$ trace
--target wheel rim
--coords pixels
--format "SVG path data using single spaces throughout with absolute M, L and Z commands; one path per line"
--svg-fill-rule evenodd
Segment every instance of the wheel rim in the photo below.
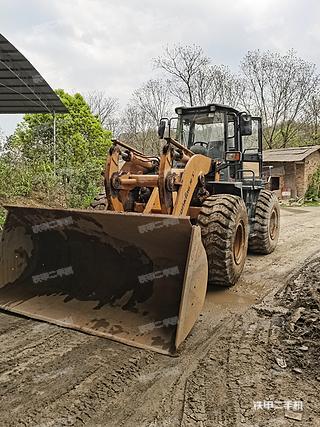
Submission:
M 238 224 L 236 231 L 234 242 L 233 249 L 234 260 L 237 265 L 239 265 L 243 257 L 244 237 L 245 233 L 244 229 L 244 225 L 242 221 Z
M 276 210 L 277 209 L 273 209 L 271 213 L 269 225 L 269 235 L 271 240 L 273 240 L 276 238 L 278 227 L 278 214 Z

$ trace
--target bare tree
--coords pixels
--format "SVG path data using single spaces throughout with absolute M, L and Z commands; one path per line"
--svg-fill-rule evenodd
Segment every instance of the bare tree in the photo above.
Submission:
M 228 104 L 235 106 L 239 101 L 240 93 L 239 89 L 240 85 L 239 79 L 233 75 L 228 67 L 223 65 L 211 65 L 211 60 L 204 53 L 201 47 L 194 45 L 190 46 L 176 46 L 172 48 L 166 48 L 163 57 L 158 57 L 155 61 L 155 65 L 166 73 L 168 77 L 168 87 L 173 96 L 185 105 L 204 105 L 210 103 L 217 103 Z
M 137 105 L 138 108 L 145 113 L 154 124 L 156 127 L 162 117 L 169 115 L 171 109 L 172 101 L 170 93 L 166 81 L 158 79 L 159 80 L 150 80 L 145 83 L 142 87 L 136 90 L 133 94 L 133 103 Z
M 310 139 L 314 141 L 314 142 L 318 142 L 320 137 L 319 133 L 320 115 L 320 89 L 319 89 L 313 93 L 310 98 L 306 106 L 305 111 L 305 116 L 306 122 L 309 127 L 309 133 Z
M 117 98 L 112 97 L 108 96 L 102 91 L 93 91 L 88 93 L 85 97 L 91 111 L 94 115 L 98 116 L 103 127 L 108 130 L 112 131 L 112 133 L 115 133 L 117 129 L 119 120 L 117 116 L 119 109 L 119 102 Z
M 196 45 L 188 46 L 183 46 L 179 45 L 171 48 L 167 47 L 163 56 L 159 57 L 154 60 L 155 66 L 165 71 L 169 76 L 169 87 L 172 94 L 184 104 L 191 105 L 195 105 L 196 101 L 195 96 L 195 91 L 197 76 L 209 65 L 210 60 L 204 53 L 201 47 Z
M 161 80 L 149 80 L 138 89 L 134 91 L 132 98 L 125 110 L 121 118 L 122 130 L 121 138 L 145 153 L 151 155 L 161 154 L 161 145 L 157 133 L 157 129 L 159 122 L 162 117 L 170 115 L 171 105 L 171 96 L 165 81 Z
M 207 66 L 199 70 L 195 78 L 195 95 L 196 103 L 200 105 L 211 103 L 218 103 L 230 105 L 234 107 L 238 105 L 240 101 L 241 87 L 241 82 L 230 70 L 227 66 L 221 65 L 213 65 Z
M 161 153 L 161 145 L 157 133 L 157 129 L 154 122 L 147 113 L 137 105 L 133 103 L 129 103 L 123 114 L 121 119 L 123 131 L 120 138 L 137 149 L 148 155 L 156 155 Z
M 306 105 L 309 101 L 319 82 L 319 78 L 315 69 L 315 65 L 305 61 L 297 56 L 294 51 L 290 51 L 285 55 L 269 51 L 262 53 L 257 50 L 247 53 L 241 64 L 241 68 L 244 78 L 245 89 L 242 93 L 242 102 L 249 111 L 262 117 L 264 124 L 264 139 L 269 149 L 277 146 L 286 147 L 294 137 L 303 123 Z

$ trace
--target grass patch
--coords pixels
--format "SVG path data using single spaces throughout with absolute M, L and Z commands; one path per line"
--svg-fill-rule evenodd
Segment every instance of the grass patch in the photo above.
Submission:
M 310 201 L 306 201 L 304 202 L 304 206 L 320 206 L 320 201 L 312 200 Z
M 0 230 L 4 229 L 3 228 L 4 223 L 6 218 L 6 210 L 4 208 L 0 207 Z

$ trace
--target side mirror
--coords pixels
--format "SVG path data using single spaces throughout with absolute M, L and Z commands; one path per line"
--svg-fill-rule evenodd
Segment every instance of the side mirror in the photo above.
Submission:
M 163 139 L 164 137 L 166 126 L 166 122 L 162 120 L 161 122 L 160 120 L 160 123 L 158 127 L 158 135 L 160 139 Z
M 240 132 L 242 136 L 247 136 L 252 135 L 252 119 L 251 115 L 244 113 L 240 115 Z

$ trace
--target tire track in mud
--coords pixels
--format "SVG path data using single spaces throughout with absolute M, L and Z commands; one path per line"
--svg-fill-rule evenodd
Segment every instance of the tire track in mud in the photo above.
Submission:
M 61 331 L 56 331 L 35 341 L 31 344 L 24 347 L 22 351 L 17 350 L 13 352 L 8 352 L 5 362 L 1 364 L 2 360 L 0 356 L 1 367 L 0 372 L 0 387 L 7 379 L 12 382 L 22 375 L 25 371 L 30 372 L 29 366 L 31 368 L 31 372 L 34 366 L 41 366 L 44 360 L 49 360 L 53 358 L 57 358 L 62 356 L 69 351 L 75 346 L 80 344 L 78 337 L 74 336 L 65 337 Z
M 0 309 L 0 337 L 5 334 L 9 334 L 14 331 L 21 326 L 26 327 L 27 320 L 24 318 L 17 316 L 8 314 L 8 312 L 6 312 Z M 29 322 L 32 323 L 31 319 Z
M 0 354 L 7 354 L 15 351 L 15 349 L 18 354 L 18 350 L 27 346 L 31 345 L 36 340 L 40 340 L 49 335 L 53 332 L 57 332 L 57 329 L 53 325 L 45 324 L 45 323 L 27 319 L 19 319 L 22 321 L 17 324 L 13 330 L 12 327 L 8 327 L 0 336 L 0 346 Z M 2 319 L 6 317 L 6 314 L 2 314 L 0 318 L 0 323 L 2 323 Z
M 225 379 L 226 371 L 221 369 L 222 363 L 228 363 L 229 354 L 223 346 L 226 338 L 219 333 L 215 338 L 215 350 L 214 352 L 209 349 L 207 353 L 203 354 L 194 372 L 187 378 L 185 389 L 181 426 L 186 427 L 197 425 L 204 426 L 216 426 L 218 421 L 224 420 L 226 416 L 224 413 L 230 397 L 228 391 Z M 212 382 L 213 388 L 208 392 L 208 381 Z M 223 361 L 218 358 L 224 348 Z M 228 409 L 227 417 L 233 421 L 233 418 Z
M 66 351 L 62 354 L 52 352 L 49 357 L 43 356 L 42 365 L 39 360 L 35 366 L 40 365 L 40 370 L 30 373 L 19 380 L 18 400 L 23 398 L 24 393 L 29 391 L 29 400 L 17 406 L 17 398 L 14 405 L 17 409 L 17 419 L 12 423 L 12 417 L 8 418 L 6 425 L 18 426 L 22 425 L 35 426 L 80 425 L 90 425 L 93 417 L 97 415 L 101 420 L 101 415 L 108 403 L 125 391 L 138 374 L 152 359 L 153 355 L 139 350 L 121 346 L 110 341 L 70 331 L 75 338 L 81 336 L 80 342 L 67 335 L 64 340 L 60 340 L 60 344 Z M 106 422 L 101 425 L 110 425 Z M 33 379 L 31 387 L 29 383 Z M 100 425 L 95 423 L 91 425 Z
M 166 359 L 162 356 L 155 357 L 154 366 L 158 373 L 158 377 L 153 380 L 152 375 L 141 394 L 141 389 L 137 388 L 130 390 L 137 401 L 139 407 L 140 403 L 143 410 L 135 412 L 129 409 L 124 413 L 119 404 L 116 409 L 122 414 L 117 421 L 118 425 L 131 426 L 155 427 L 178 426 L 183 425 L 184 407 L 187 386 L 190 379 L 198 369 L 201 361 L 222 333 L 220 324 L 208 329 L 207 335 L 197 336 L 196 330 L 191 334 L 188 349 L 188 353 L 183 352 L 184 357 Z M 147 401 L 153 402 L 150 405 L 151 412 L 148 407 Z M 224 323 L 228 324 L 233 320 L 229 320 Z M 144 376 L 151 375 L 145 372 Z
M 66 420 L 72 425 L 98 425 L 103 419 L 103 413 L 107 405 L 114 399 L 118 399 L 121 394 L 125 393 L 131 382 L 135 380 L 139 372 L 148 362 L 149 357 L 140 358 L 141 354 L 139 350 L 135 350 L 129 358 L 123 354 L 123 363 L 119 364 L 119 360 L 116 357 L 110 364 L 110 360 L 106 363 L 103 359 L 97 360 L 94 370 L 83 376 L 82 380 L 73 385 L 73 387 L 66 393 L 56 399 L 36 416 L 33 415 L 31 422 L 41 426 L 45 426 L 49 423 L 57 419 Z M 100 421 L 97 423 L 92 420 L 97 417 Z M 52 420 L 52 413 L 56 416 Z M 108 421 L 108 417 L 106 417 L 106 426 Z
M 203 368 L 204 361 L 209 351 L 219 340 L 222 333 L 222 323 L 220 322 L 207 330 L 207 336 L 202 337 L 202 341 L 196 340 L 189 351 L 186 359 L 182 361 L 185 369 L 184 374 L 180 377 L 174 392 L 170 398 L 171 409 L 173 410 L 177 401 L 181 401 L 181 408 L 178 425 L 184 426 L 193 425 L 198 422 L 200 426 L 204 419 L 205 409 L 205 392 L 204 388 L 205 372 Z M 234 319 L 232 318 L 223 320 L 223 328 L 233 324 Z
M 102 421 L 108 426 L 135 426 L 150 427 L 179 426 L 181 422 L 186 382 L 189 377 L 198 364 L 198 360 L 206 353 L 216 338 L 212 330 L 218 330 L 221 325 L 217 325 L 215 328 L 208 330 L 208 335 L 200 338 L 194 334 L 190 350 L 183 358 L 174 358 L 156 354 L 152 354 L 152 358 L 128 385 L 126 389 L 117 396 L 107 402 L 103 413 L 99 413 L 90 421 L 95 425 Z M 137 405 L 132 405 L 133 401 Z
M 43 408 L 50 400 L 55 393 L 59 394 L 66 385 L 64 381 L 66 377 L 72 380 L 73 366 L 75 362 L 72 355 L 72 346 L 76 347 L 78 339 L 72 338 L 66 334 L 65 338 L 62 334 L 58 332 L 51 335 L 54 339 L 40 340 L 28 349 L 23 351 L 23 355 L 9 353 L 13 362 L 15 356 L 17 361 L 13 367 L 6 364 L 5 358 L 1 359 L 1 366 L 6 366 L 6 371 L 0 375 L 0 381 L 2 398 L 0 404 L 0 410 L 4 425 L 17 425 L 17 419 L 20 414 L 26 414 L 31 407 Z M 14 420 L 4 408 L 11 407 L 13 411 L 18 416 Z M 77 359 L 81 364 L 81 357 Z M 82 359 L 85 359 L 86 353 Z
M 0 336 L 0 342 L 2 350 L 0 354 L 0 383 L 2 398 L 0 405 L 0 413 L 3 414 L 0 425 L 12 426 L 21 425 L 62 425 L 66 423 L 74 425 L 89 423 L 92 417 L 103 412 L 108 403 L 126 390 L 153 358 L 155 354 L 135 349 L 106 340 L 39 322 L 30 321 L 25 319 L 19 319 L 19 327 L 15 326 L 14 332 Z M 12 406 L 15 417 L 6 411 L 6 406 Z
M 217 338 L 215 344 L 200 361 L 197 368 L 187 381 L 182 422 L 181 426 L 212 426 L 231 427 L 239 425 L 256 425 L 249 422 L 253 414 L 253 403 L 258 392 L 259 384 L 263 383 L 263 372 L 262 368 L 264 356 L 254 351 L 258 340 L 265 342 L 268 338 L 270 325 L 252 321 L 244 324 L 241 317 L 235 316 L 234 320 Z

